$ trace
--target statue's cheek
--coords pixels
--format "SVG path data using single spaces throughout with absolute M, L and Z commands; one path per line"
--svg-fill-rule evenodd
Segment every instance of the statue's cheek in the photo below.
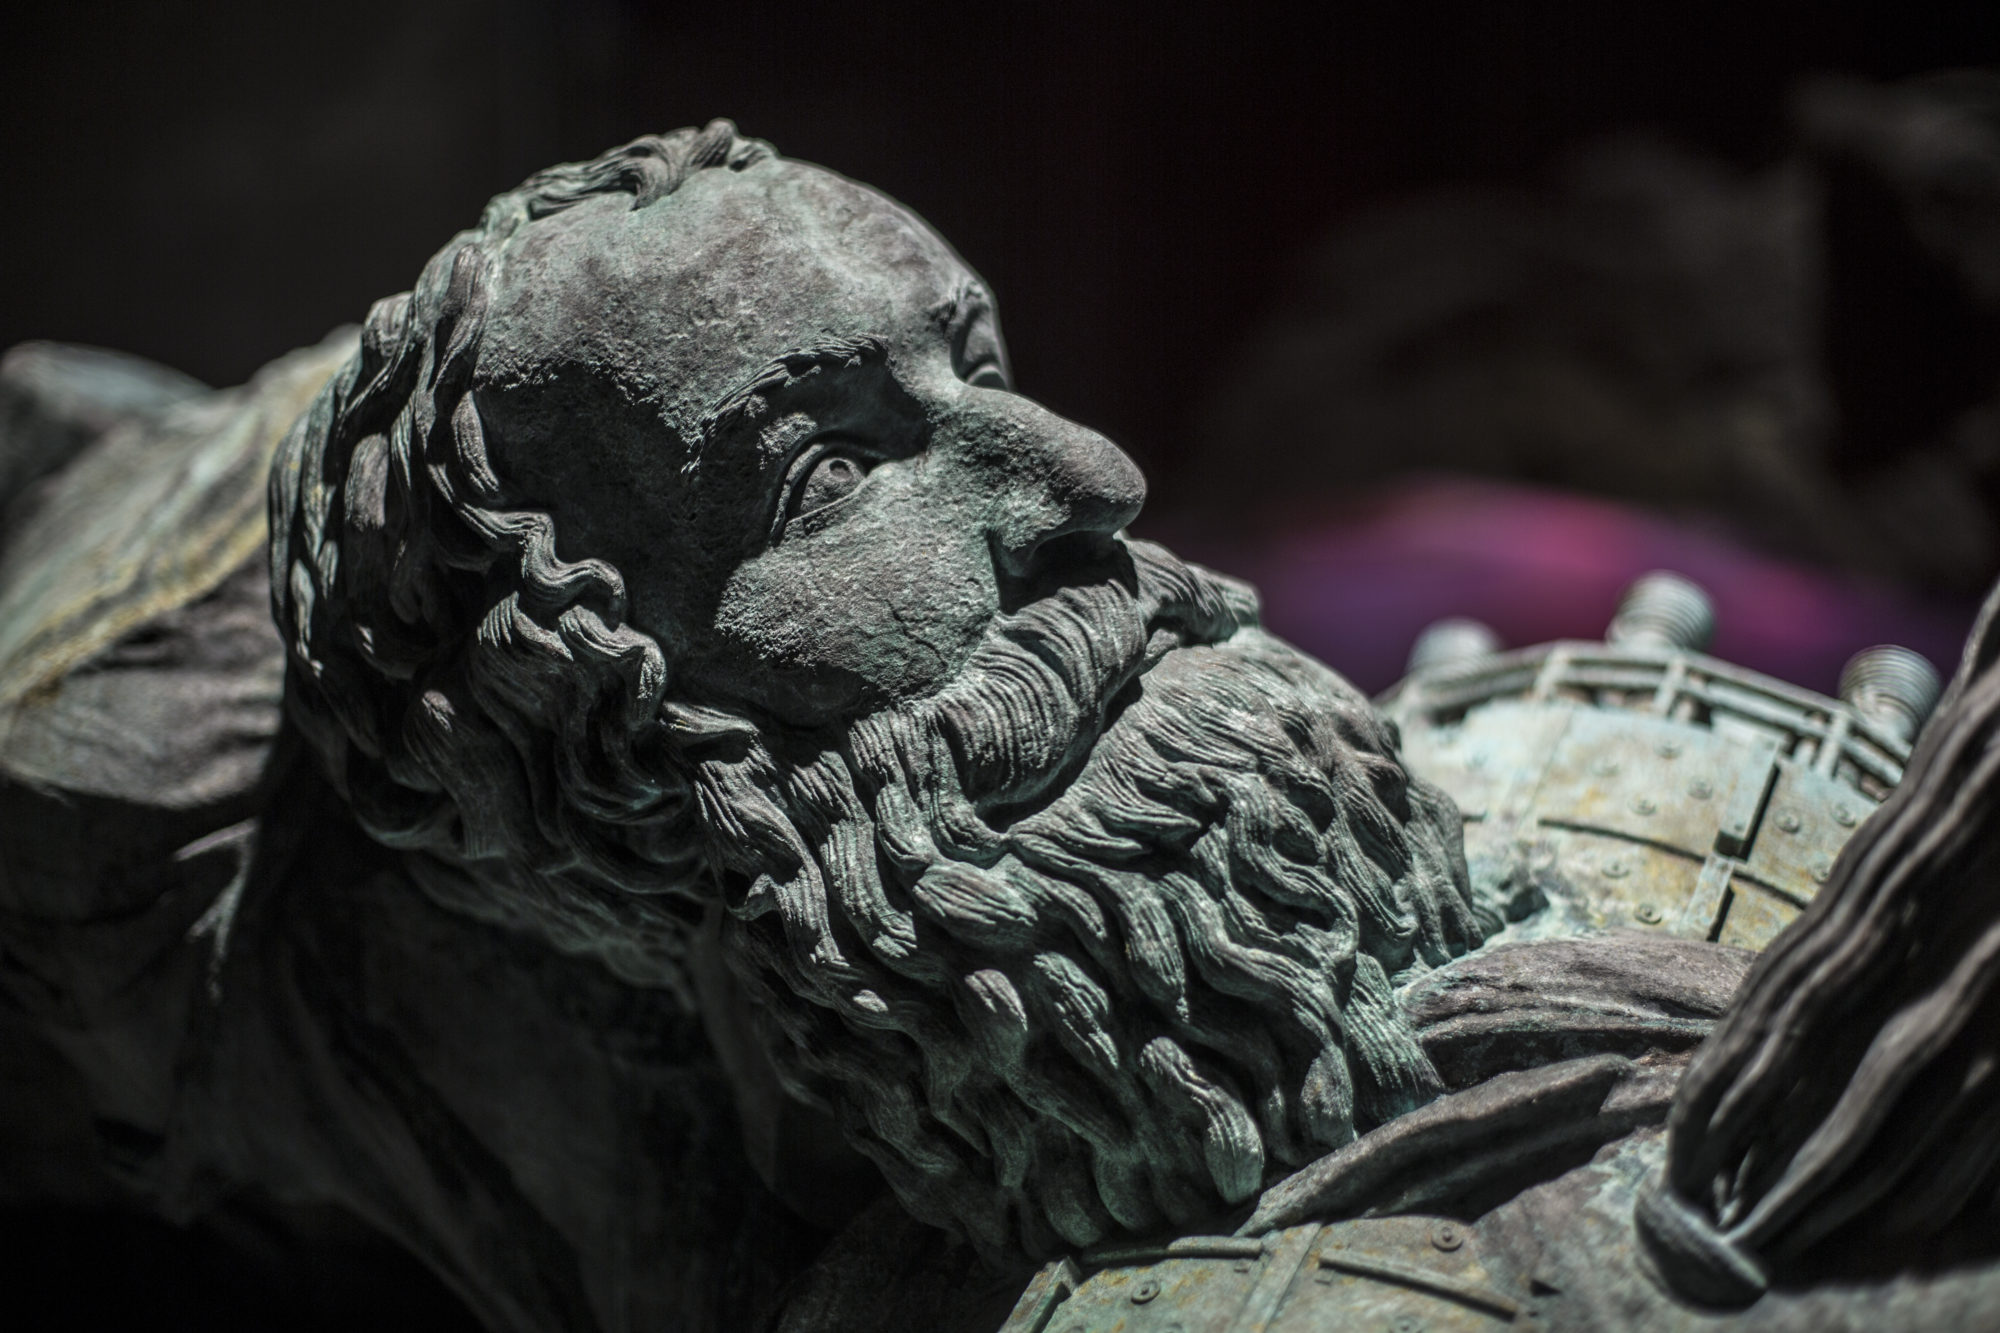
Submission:
M 996 615 L 998 596 L 990 551 L 979 531 L 935 520 L 915 496 L 892 497 L 801 539 L 787 540 L 738 567 L 724 587 L 714 622 L 716 666 L 756 703 L 760 691 L 775 688 L 788 698 L 787 714 L 809 700 L 812 710 L 850 711 L 932 692 L 955 674 Z M 834 720 L 817 716 L 795 718 L 800 722 Z

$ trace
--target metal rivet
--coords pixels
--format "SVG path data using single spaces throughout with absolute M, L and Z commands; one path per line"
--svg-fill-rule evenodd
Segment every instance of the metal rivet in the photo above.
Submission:
M 1397 1317 L 1391 1324 L 1392 1333 L 1422 1333 L 1423 1327 L 1422 1321 L 1415 1316 L 1406 1314 Z
M 1233 1266 L 1235 1272 L 1242 1273 L 1247 1273 L 1251 1271 L 1252 1267 L 1252 1261 L 1247 1260 L 1238 1260 Z
M 1635 913 L 1638 920 L 1648 924 L 1658 924 L 1664 919 L 1661 910 L 1655 905 L 1650 903 L 1640 904 Z
M 1707 800 L 1713 795 L 1713 788 L 1710 783 L 1705 780 L 1698 779 L 1689 784 L 1688 792 L 1691 797 L 1697 800 Z
M 1616 775 L 1619 770 L 1618 763 L 1609 759 L 1601 759 L 1594 762 L 1591 766 L 1591 771 L 1600 776 L 1607 777 Z
M 1850 828 L 1856 824 L 1857 818 L 1854 812 L 1846 805 L 1837 805 L 1834 810 L 1833 817 L 1838 826 Z
M 1662 741 L 1656 747 L 1656 752 L 1661 758 L 1672 759 L 1681 754 L 1681 748 L 1677 743 L 1670 741 Z
M 1460 1248 L 1464 1240 L 1464 1235 L 1456 1225 L 1447 1222 L 1434 1225 L 1430 1233 L 1431 1242 L 1438 1250 L 1450 1252 Z
M 1779 829 L 1786 833 L 1795 833 L 1799 831 L 1802 825 L 1800 817 L 1795 813 L 1787 811 L 1777 815 L 1776 824 Z
M 1643 796 L 1635 798 L 1631 803 L 1631 809 L 1638 815 L 1647 816 L 1656 812 L 1658 808 L 1653 800 Z
M 1160 1287 L 1157 1281 L 1149 1279 L 1139 1283 L 1133 1290 L 1129 1299 L 1135 1304 L 1142 1304 L 1152 1301 L 1160 1294 Z
M 1607 862 L 1602 869 L 1604 877 L 1616 879 L 1625 877 L 1629 872 L 1629 868 L 1623 860 L 1614 859 Z
M 1830 877 L 1832 870 L 1832 863 L 1824 858 L 1814 862 L 1811 868 L 1811 872 L 1814 879 L 1819 882 L 1824 882 Z

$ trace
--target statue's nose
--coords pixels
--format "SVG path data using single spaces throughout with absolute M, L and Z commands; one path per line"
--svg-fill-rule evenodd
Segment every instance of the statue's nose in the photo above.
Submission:
M 1008 456 L 991 461 L 1000 464 L 1006 483 L 994 530 L 996 552 L 1009 574 L 1020 578 L 1037 571 L 1066 537 L 1113 535 L 1138 516 L 1146 496 L 1146 482 L 1136 463 L 1111 441 L 1026 399 L 1012 399 L 1008 420 L 992 442 Z

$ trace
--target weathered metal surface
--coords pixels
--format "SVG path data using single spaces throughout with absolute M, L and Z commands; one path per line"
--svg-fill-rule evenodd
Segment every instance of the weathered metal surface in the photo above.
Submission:
M 856 1230 L 920 1219 L 960 1238 L 861 1264 L 782 1313 L 793 1329 L 993 1327 L 974 1254 L 1017 1282 L 1032 1257 L 1181 1219 L 1245 1231 L 1062 1258 L 1025 1293 L 1016 1329 L 1124 1330 L 1694 1326 L 1693 1313 L 1634 1264 L 1632 1205 L 1685 1051 L 1722 1010 L 1714 938 L 1761 945 L 1816 891 L 1849 832 L 1900 779 L 1926 704 L 1921 663 L 1877 655 L 1841 703 L 1700 656 L 1710 608 L 1685 579 L 1642 579 L 1606 638 L 1495 656 L 1468 632 L 1390 698 L 1413 768 L 1437 775 L 1464 803 L 1478 882 L 1527 938 L 1496 942 L 1457 859 L 1458 811 L 1397 771 L 1397 738 L 1351 687 L 1258 628 L 1251 592 L 1123 535 L 1145 492 L 1137 467 L 1107 440 L 1012 393 L 990 299 L 946 243 L 893 203 L 712 123 L 538 174 L 432 260 L 412 292 L 377 304 L 350 361 L 336 343 L 88 449 L 49 478 L 0 565 L 0 779 L 96 773 L 45 798 L 91 797 L 121 863 L 44 857 L 33 903 L 10 874 L 6 952 L 47 962 L 37 1008 L 154 1206 L 185 1218 L 231 1190 L 384 1220 L 499 1329 L 760 1327 L 806 1251 L 777 1202 L 802 1192 L 732 1148 L 733 1118 L 784 1128 L 759 1090 L 774 1083 L 832 1105 L 898 1200 Z M 1788 1060 L 1830 1065 L 1854 1022 L 1894 1016 L 1880 1068 L 1961 1093 L 1957 1120 L 1859 1088 L 1803 1160 L 1807 1196 L 1902 1217 L 1994 1198 L 1991 1050 L 1936 1066 L 1904 1034 L 1984 1018 L 2000 939 L 1950 915 L 1959 886 L 1991 926 L 1989 849 L 1973 850 L 1901 909 L 1937 912 L 1914 964 L 1896 911 L 1840 916 L 1841 879 L 1749 988 L 1752 1112 L 1717 1118 L 1731 1170 L 1692 1163 L 1694 1184 L 1760 1188 L 1773 1141 L 1809 1132 Z M 174 803 L 67 744 L 8 749 L 28 711 L 97 718 L 101 701 L 167 698 L 141 677 L 164 658 L 187 671 L 208 738 L 238 731 L 218 706 L 247 693 L 270 785 L 215 783 L 240 811 L 183 799 L 199 827 L 142 845 L 131 818 Z M 270 466 L 269 575 L 297 747 L 279 746 L 272 627 L 234 661 L 203 654 L 223 613 L 261 604 L 265 466 Z M 1849 936 L 1873 946 L 1878 1002 L 1857 1008 L 1842 968 L 1786 971 L 1800 937 L 1843 952 Z M 1972 767 L 1923 763 L 1912 789 L 1990 796 L 1996 691 L 1986 692 Z M 1912 1144 L 1974 1128 L 1889 1196 L 1872 1149 L 1884 1124 Z M 1876 864 L 1928 873 L 1937 843 L 1896 801 L 1899 839 Z M 1911 1326 L 1872 1293 L 1826 1292 L 1841 1327 Z M 1790 1016 L 1795 977 L 1832 1025 L 1823 1046 Z M 247 847 L 243 876 L 189 877 L 227 846 Z M 1788 1331 L 1836 1326 L 1771 1293 Z M 808 1182 L 845 1172 L 838 1156 L 800 1153 Z M 1961 803 L 1940 827 L 1982 829 Z
M 1721 1309 L 1688 1303 L 1660 1284 L 1630 1226 L 1634 1197 L 1664 1153 L 1657 1133 L 1640 1133 L 1617 1143 L 1574 1171 L 1471 1220 L 1432 1215 L 1363 1218 L 1274 1232 L 1231 1250 L 1229 1238 L 1192 1237 L 1154 1248 L 1060 1260 L 1042 1270 L 1000 1333 L 1479 1333 L 1648 1329 L 1692 1333 L 1855 1333 L 1883 1329 L 1951 1333 L 2000 1326 L 2000 1286 L 1990 1265 L 1947 1265 L 1776 1288 L 1746 1309 Z
M 1386 1333 L 1484 1333 L 1498 1329 L 1532 1330 L 1541 1326 L 1532 1290 L 1499 1256 L 1488 1254 L 1476 1225 L 1449 1218 L 1408 1216 L 1293 1227 L 1257 1239 L 1191 1237 L 1153 1248 L 1132 1248 L 1057 1261 L 1041 1271 L 1001 1333 L 1342 1333 L 1346 1330 L 1382 1330 Z
M 1644 642 L 1614 645 L 1564 642 L 1419 670 L 1381 701 L 1402 728 L 1405 758 L 1412 770 L 1446 788 L 1465 816 L 1467 854 L 1476 880 L 1491 888 L 1531 864 L 1552 908 L 1526 930 L 1631 927 L 1761 948 L 1810 901 L 1849 835 L 1896 783 L 1909 754 L 1910 736 L 1872 712 L 1679 648 Z

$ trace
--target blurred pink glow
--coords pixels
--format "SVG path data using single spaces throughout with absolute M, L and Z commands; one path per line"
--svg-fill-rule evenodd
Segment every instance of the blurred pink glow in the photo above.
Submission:
M 1780 559 L 1725 535 L 1603 500 L 1487 482 L 1429 478 L 1352 505 L 1288 512 L 1266 525 L 1266 536 L 1251 542 L 1206 542 L 1198 531 L 1172 531 L 1167 538 L 1188 555 L 1259 584 L 1269 627 L 1342 670 L 1364 688 L 1376 692 L 1400 677 L 1410 645 L 1426 624 L 1449 615 L 1469 616 L 1491 625 L 1510 648 L 1561 638 L 1600 639 L 1624 587 L 1650 569 L 1671 569 L 1706 587 L 1717 608 L 1716 657 L 1830 694 L 1848 657 L 1877 643 L 1899 643 L 1923 653 L 1948 677 L 1976 606 L 1917 596 L 1885 584 Z

